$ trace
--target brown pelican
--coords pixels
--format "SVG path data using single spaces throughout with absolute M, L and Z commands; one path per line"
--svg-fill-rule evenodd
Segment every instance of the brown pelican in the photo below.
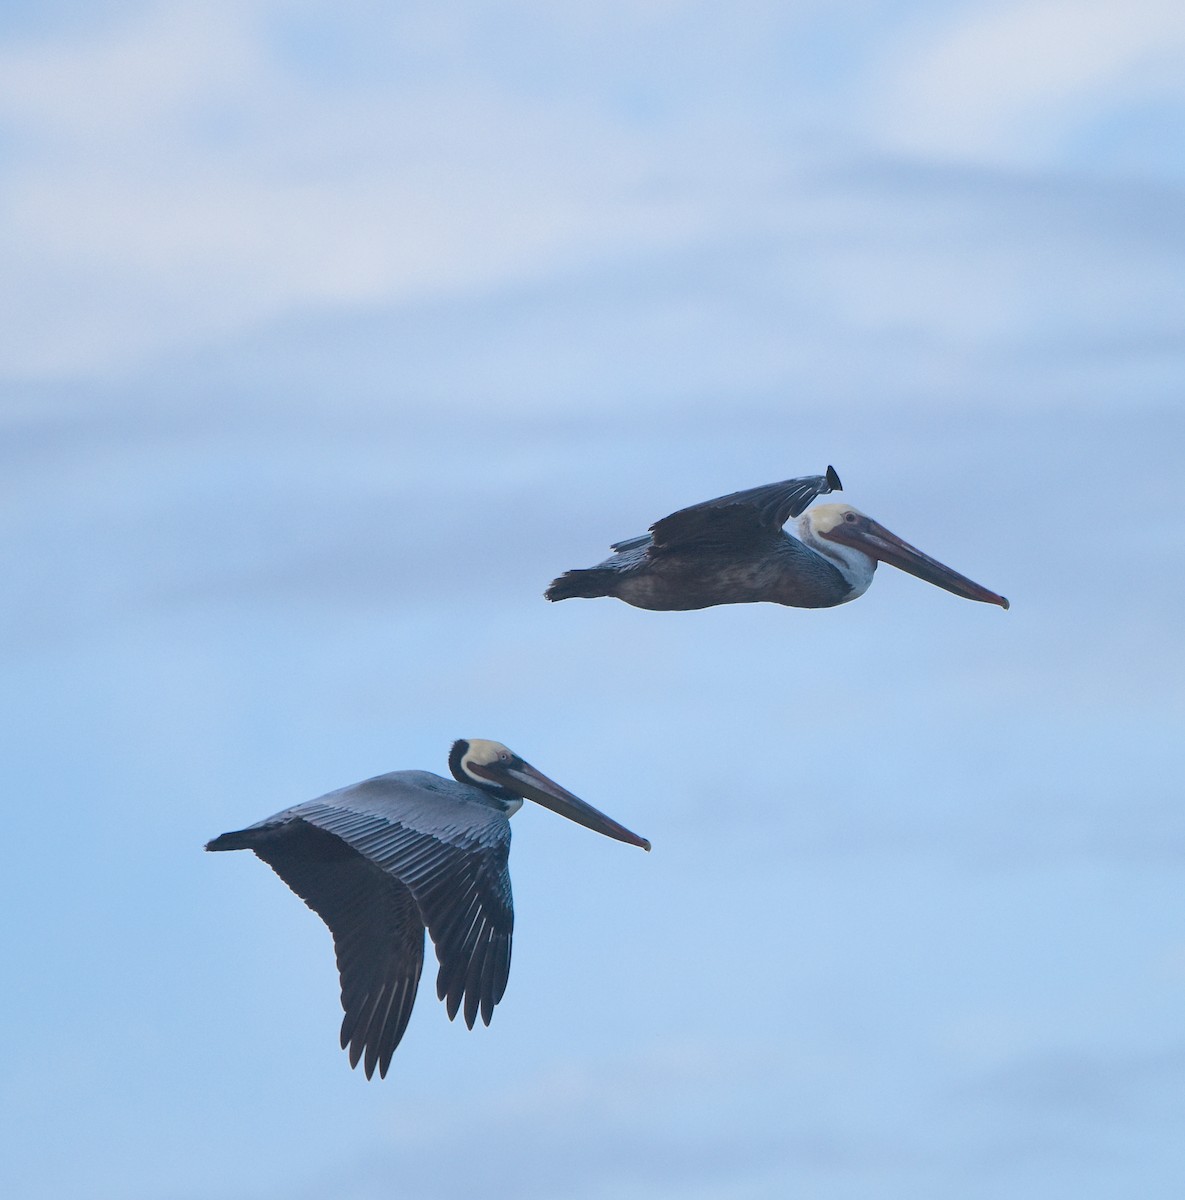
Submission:
M 616 597 L 635 607 L 656 610 L 692 610 L 723 604 L 765 601 L 802 608 L 830 607 L 856 599 L 870 587 L 878 561 L 883 561 L 960 596 L 1009 608 L 1008 601 L 922 553 L 852 506 L 833 503 L 807 508 L 816 497 L 843 488 L 833 466 L 824 475 L 794 479 L 737 492 L 682 509 L 652 524 L 650 532 L 612 545 L 613 555 L 593 568 L 569 570 L 551 583 L 544 596 L 553 601 L 576 597 Z M 793 536 L 781 528 L 791 518 L 797 518 Z
M 448 760 L 453 780 L 418 770 L 384 774 L 285 810 L 242 830 L 223 834 L 205 845 L 209 851 L 252 849 L 325 921 L 334 938 L 344 1014 L 340 1038 L 354 1068 L 363 1057 L 366 1076 L 384 1076 L 411 1014 L 423 962 L 425 926 L 432 939 L 438 960 L 437 993 L 453 1020 L 463 1003 L 466 1025 L 471 1029 L 479 1012 L 486 1026 L 508 983 L 513 916 L 508 860 L 511 816 L 529 798 L 599 833 L 649 850 L 651 844 L 559 786 L 498 742 L 475 739 L 455 741 Z

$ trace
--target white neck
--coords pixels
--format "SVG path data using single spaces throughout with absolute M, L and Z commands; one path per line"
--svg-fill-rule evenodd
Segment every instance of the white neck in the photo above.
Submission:
M 872 557 L 855 548 L 818 536 L 811 525 L 809 511 L 796 519 L 798 539 L 837 569 L 851 589 L 843 602 L 852 601 L 865 593 L 871 584 L 877 563 Z

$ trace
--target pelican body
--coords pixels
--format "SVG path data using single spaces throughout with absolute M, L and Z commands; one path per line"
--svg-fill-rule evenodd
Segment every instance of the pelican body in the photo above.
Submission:
M 510 817 L 529 798 L 601 834 L 650 850 L 649 843 L 553 782 L 498 742 L 474 739 L 454 742 L 449 759 L 451 780 L 420 770 L 384 774 L 287 809 L 242 830 L 226 833 L 206 844 L 207 851 L 252 849 L 320 916 L 333 934 L 344 1014 L 340 1039 L 353 1067 L 363 1060 L 366 1077 L 384 1076 L 410 1017 L 423 964 L 425 928 L 434 944 L 438 961 L 437 992 L 452 1020 L 462 1008 L 469 1029 L 479 1014 L 486 1025 L 505 991 L 510 966 L 513 912 L 509 873 Z
M 575 597 L 615 597 L 635 607 L 654 610 L 694 610 L 723 604 L 767 602 L 802 608 L 832 607 L 859 598 L 870 586 L 878 561 L 886 562 L 959 596 L 1008 608 L 1008 601 L 922 553 L 852 506 L 833 503 L 807 508 L 819 496 L 843 489 L 837 473 L 830 465 L 824 475 L 798 478 L 740 491 L 680 510 L 654 523 L 648 533 L 612 545 L 613 555 L 593 568 L 570 570 L 552 582 L 544 595 L 552 602 Z M 782 528 L 792 518 L 796 520 L 793 534 Z

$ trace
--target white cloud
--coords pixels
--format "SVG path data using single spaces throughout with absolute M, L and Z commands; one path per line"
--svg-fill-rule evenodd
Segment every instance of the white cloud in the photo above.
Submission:
M 686 286 L 663 313 L 620 310 L 625 330 L 671 325 L 668 341 L 694 343 L 691 362 L 719 328 L 760 333 L 758 347 L 724 353 L 721 379 L 743 382 L 757 361 L 763 386 L 780 386 L 786 360 L 817 355 L 826 341 L 863 332 L 915 340 L 1005 338 L 1069 271 L 1039 272 L 1029 251 L 1050 225 L 1040 200 L 1008 204 L 1011 223 L 985 245 L 979 214 L 1000 199 L 1000 180 L 987 173 L 968 185 L 888 197 L 857 170 L 812 191 L 807 143 L 832 161 L 873 131 L 885 146 L 938 156 L 1048 161 L 1048 111 L 1068 128 L 1082 113 L 1142 86 L 1180 87 L 1175 77 L 1150 71 L 1185 26 L 1170 6 L 1146 0 L 1120 17 L 1099 3 L 969 11 L 962 25 L 919 39 L 876 33 L 866 6 L 746 5 L 725 29 L 710 5 L 655 2 L 635 10 L 511 5 L 496 29 L 478 4 L 446 15 L 426 5 L 313 19 L 298 35 L 280 25 L 302 13 L 259 0 L 194 6 L 145 5 L 105 26 L 0 48 L 0 133 L 8 150 L 0 193 L 0 377 L 55 379 L 135 371 L 154 360 L 309 312 L 497 295 L 524 282 L 575 281 L 584 267 L 615 273 L 632 298 L 647 284 L 645 264 L 677 250 L 691 275 L 714 256 L 724 268 L 699 277 L 711 305 Z M 844 75 L 876 45 L 888 67 L 875 80 L 875 104 L 862 114 Z M 796 30 L 845 45 L 811 75 Z M 1054 41 L 1065 26 L 1057 72 L 1015 49 Z M 744 254 L 769 261 L 768 272 L 737 268 Z M 1089 262 L 1069 234 L 1064 263 Z M 1174 263 L 1175 247 L 1145 257 Z M 853 13 L 869 19 L 848 36 Z M 1140 298 L 1144 275 L 1125 285 Z M 321 52 L 318 37 L 340 37 Z
M 128 366 L 173 345 L 194 342 L 311 306 L 407 299 L 483 288 L 603 249 L 676 238 L 686 216 L 671 202 L 636 196 L 636 184 L 653 168 L 627 133 L 607 129 L 579 105 L 562 111 L 530 103 L 476 79 L 318 89 L 276 64 L 245 9 L 149 9 L 138 21 L 73 44 L 30 46 L 0 54 L 0 116 L 20 148 L 0 205 L 7 244 L 0 246 L 0 310 L 8 330 L 0 370 L 12 375 L 59 375 Z
M 166 150 L 176 122 L 212 105 L 241 103 L 266 70 L 249 16 L 250 7 L 184 6 L 145 7 L 134 18 L 79 33 L 76 38 L 14 41 L 0 50 L 0 119 L 16 133 L 25 156 L 35 162 L 55 161 L 60 157 L 126 165 L 121 154 L 141 155 L 146 149 Z
M 963 160 L 1034 161 L 1080 131 L 1080 126 L 1109 105 L 1166 94 L 1179 103 L 1185 100 L 1185 84 L 1179 68 L 1185 41 L 1185 9 L 1169 0 L 1140 0 L 1119 6 L 1106 0 L 1027 0 L 1005 6 L 971 6 L 938 30 L 891 40 L 886 64 L 868 99 L 868 120 L 890 147 L 912 153 Z

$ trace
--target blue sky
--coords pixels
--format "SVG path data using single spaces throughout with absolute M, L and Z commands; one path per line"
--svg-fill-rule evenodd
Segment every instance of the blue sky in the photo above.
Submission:
M 1185 932 L 1180 781 L 1183 446 L 1185 18 L 1169 3 L 711 5 L 666 3 L 399 5 L 8 5 L 0 24 L 0 273 L 5 669 L 3 744 L 9 799 L 1 1101 L 6 1195 L 227 1198 L 501 1195 L 582 1200 L 1178 1195 L 1185 1175 Z M 452 1026 L 426 987 L 387 1081 L 367 1084 L 337 1049 L 338 999 L 328 934 L 254 859 L 200 853 L 212 835 L 383 769 L 443 767 L 456 736 L 494 737 L 655 843 L 648 857 L 529 807 L 514 819 L 515 955 L 509 990 L 488 1031 Z M 678 506 L 832 462 L 854 502 L 910 541 L 1013 600 L 1009 613 L 960 600 L 885 568 L 857 604 L 819 614 L 754 606 L 675 615 L 540 598 L 547 581 Z

